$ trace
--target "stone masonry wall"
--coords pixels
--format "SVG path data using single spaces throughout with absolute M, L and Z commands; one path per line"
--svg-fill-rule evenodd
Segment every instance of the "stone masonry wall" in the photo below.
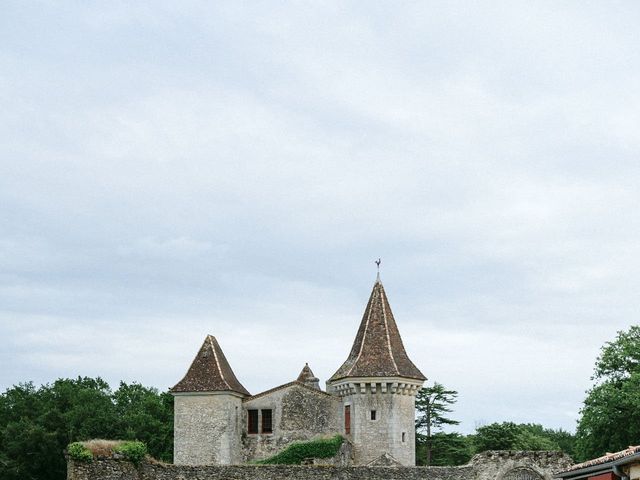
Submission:
M 350 438 L 354 445 L 355 465 L 365 465 L 377 459 L 383 452 L 387 452 L 401 464 L 407 466 L 415 466 L 415 397 L 409 394 L 393 393 L 389 391 L 384 393 L 378 388 L 376 393 L 372 393 L 368 385 L 365 394 L 356 393 L 343 398 L 344 405 L 351 405 L 352 434 Z M 376 410 L 376 420 L 371 420 L 371 410 Z
M 468 465 L 457 467 L 361 467 L 315 466 L 258 465 L 196 466 L 173 465 L 143 462 L 137 469 L 129 462 L 110 459 L 95 460 L 91 463 L 80 463 L 69 460 L 67 480 L 508 480 L 510 473 L 524 469 L 533 473 L 533 478 L 551 479 L 551 474 L 565 469 L 572 464 L 570 457 L 558 452 L 488 452 L 475 456 Z
M 245 429 L 242 434 L 243 461 L 247 462 L 268 457 L 280 451 L 293 441 L 304 441 L 320 436 L 334 435 L 341 432 L 338 416 L 340 411 L 340 399 L 300 385 L 294 384 L 247 401 L 243 402 L 243 426 L 247 425 L 247 410 L 252 409 L 259 410 L 260 414 L 262 409 L 271 409 L 273 413 L 273 432 L 269 434 L 248 434 Z
M 222 394 L 218 395 L 197 395 L 175 395 L 174 400 L 174 463 L 179 464 L 236 464 L 241 463 L 240 425 L 241 419 L 241 398 L 233 395 Z

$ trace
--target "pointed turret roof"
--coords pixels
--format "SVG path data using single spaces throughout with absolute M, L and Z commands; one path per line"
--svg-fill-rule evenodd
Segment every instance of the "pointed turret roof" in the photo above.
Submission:
M 311 387 L 315 389 L 320 390 L 319 379 L 315 376 L 307 363 L 306 362 L 300 374 L 296 380 L 296 382 L 300 382 L 304 384 L 309 387 Z
M 317 380 L 317 379 L 310 368 L 307 362 L 305 365 L 303 368 L 296 381 L 301 382 L 305 382 L 309 380 Z
M 348 377 L 404 377 L 421 380 L 426 380 L 426 378 L 407 356 L 400 334 L 391 310 L 383 285 L 378 277 L 375 283 L 349 356 L 343 364 L 329 380 L 333 381 Z
M 211 335 L 207 336 L 184 378 L 173 387 L 170 391 L 175 393 L 186 392 L 202 392 L 229 391 L 238 393 L 249 396 L 249 393 L 237 379 L 230 366 L 222 350 L 215 337 Z

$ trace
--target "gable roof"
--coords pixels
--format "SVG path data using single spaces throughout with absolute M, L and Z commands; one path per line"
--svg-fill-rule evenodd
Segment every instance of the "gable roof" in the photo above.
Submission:
M 174 393 L 187 392 L 204 392 L 227 391 L 235 392 L 247 396 L 251 395 L 237 379 L 215 337 L 211 335 L 207 335 L 199 351 L 183 379 L 174 386 L 170 391 Z
M 348 377 L 405 377 L 424 381 L 426 378 L 409 358 L 406 352 L 383 286 L 378 277 L 374 285 L 351 351 L 347 359 L 329 380 L 333 381 Z

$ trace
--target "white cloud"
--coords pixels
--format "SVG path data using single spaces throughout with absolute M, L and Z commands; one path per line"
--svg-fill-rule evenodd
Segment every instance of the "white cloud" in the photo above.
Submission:
M 1 385 L 81 374 L 139 380 L 164 388 L 180 378 L 206 333 L 216 334 L 239 377 L 253 392 L 293 378 L 306 360 L 324 380 L 347 356 L 373 277 L 372 259 L 383 256 L 383 277 L 410 354 L 428 376 L 460 391 L 459 415 L 467 432 L 479 421 L 515 419 L 571 428 L 600 345 L 637 320 L 638 220 L 638 94 L 636 4 L 622 1 L 616 9 L 578 3 L 405 4 L 401 7 L 341 2 L 318 5 L 191 2 L 168 4 L 70 5 L 63 16 L 54 5 L 14 6 L 4 11 L 6 38 L 1 48 L 0 113 L 0 331 L 3 339 Z

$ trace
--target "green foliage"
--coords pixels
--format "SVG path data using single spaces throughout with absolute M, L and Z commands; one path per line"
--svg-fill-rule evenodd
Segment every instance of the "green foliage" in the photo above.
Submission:
M 67 447 L 67 451 L 70 458 L 77 461 L 86 462 L 93 462 L 93 455 L 91 451 L 80 442 L 74 442 Z
M 435 459 L 434 430 L 441 430 L 444 425 L 456 425 L 460 423 L 445 416 L 453 410 L 449 406 L 454 404 L 457 399 L 458 391 L 448 390 L 440 383 L 434 382 L 434 386 L 421 388 L 416 397 L 416 417 L 415 424 L 417 441 L 416 446 L 417 462 L 421 465 L 442 465 L 454 459 L 448 454 L 444 453 L 455 451 L 460 447 L 457 436 L 441 436 L 437 439 L 440 443 L 438 451 L 445 456 Z
M 472 438 L 475 451 L 479 453 L 487 450 L 552 450 L 557 451 L 561 450 L 570 455 L 574 454 L 574 436 L 563 430 L 546 429 L 539 424 L 516 424 L 512 422 L 495 423 L 477 428 Z
M 69 443 L 96 438 L 118 438 L 128 440 L 139 440 L 145 442 L 151 455 L 165 461 L 172 461 L 173 413 L 173 403 L 170 395 L 138 384 L 120 384 L 118 390 L 112 392 L 108 384 L 99 378 L 78 377 L 77 379 L 60 379 L 37 388 L 31 383 L 18 384 L 0 394 L 0 477 L 4 480 L 21 480 L 27 478 L 42 480 L 63 480 L 66 476 L 66 464 L 62 452 Z
M 318 439 L 305 442 L 294 442 L 277 454 L 271 457 L 255 462 L 259 464 L 301 464 L 304 459 L 311 458 L 329 458 L 335 456 L 338 452 L 345 439 L 340 435 L 329 438 Z
M 587 392 L 577 429 L 576 454 L 578 460 L 585 460 L 599 456 L 608 451 L 619 451 L 630 445 L 640 444 L 640 326 L 633 326 L 627 331 L 619 331 L 614 341 L 607 342 L 602 348 L 594 369 L 594 386 Z
M 477 428 L 473 439 L 476 452 L 481 452 L 489 450 L 515 450 L 515 446 L 521 429 L 513 422 L 504 422 L 502 423 L 495 423 Z
M 142 442 L 138 441 L 129 441 L 121 443 L 114 448 L 114 452 L 121 454 L 128 460 L 132 462 L 137 465 L 144 459 L 147 454 L 147 449 L 146 445 Z
M 150 455 L 163 461 L 172 462 L 173 446 L 173 398 L 168 392 L 160 393 L 154 388 L 148 388 L 136 383 L 128 384 L 121 382 L 118 389 L 112 396 L 116 415 L 118 419 L 118 434 L 115 438 L 127 440 L 139 440 L 145 443 Z
M 450 433 L 438 432 L 433 434 L 430 442 L 432 457 L 430 465 L 439 466 L 464 465 L 470 460 L 473 454 L 473 445 L 469 437 L 456 433 Z M 426 436 L 418 433 L 416 437 L 416 461 L 417 465 L 426 465 L 427 447 Z

